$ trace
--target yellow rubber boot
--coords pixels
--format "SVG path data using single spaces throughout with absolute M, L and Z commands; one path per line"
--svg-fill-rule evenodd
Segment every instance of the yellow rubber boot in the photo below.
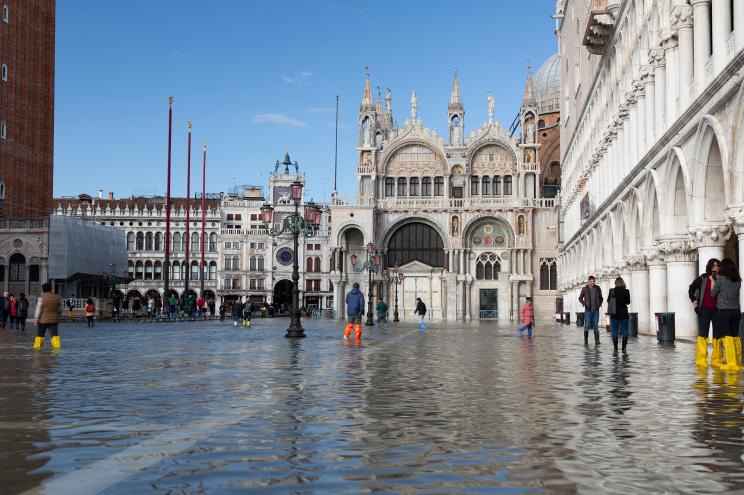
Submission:
M 739 337 L 733 337 L 734 346 L 736 353 L 736 361 L 738 366 L 742 368 L 742 357 L 741 338 Z
M 58 336 L 53 336 L 51 339 L 51 343 L 53 348 L 55 349 L 59 349 L 61 346 L 60 337 Z
M 696 351 L 696 365 L 702 367 L 707 367 L 708 364 L 707 359 L 707 338 L 699 336 L 697 340 Z
M 735 346 L 733 337 L 728 336 L 723 338 L 724 344 L 724 348 L 726 360 L 726 364 L 721 366 L 720 370 L 727 371 L 737 371 L 741 369 L 737 362 Z
M 248 320 L 246 322 L 246 327 L 250 327 L 251 326 L 251 322 L 252 321 Z
M 41 349 L 44 339 L 43 337 L 38 337 L 38 335 L 35 339 L 33 347 L 35 349 Z
M 713 341 L 713 347 L 711 355 L 711 363 L 710 361 L 711 366 L 719 368 L 723 364 L 722 361 L 723 356 L 722 353 L 722 339 L 718 339 L 714 338 Z

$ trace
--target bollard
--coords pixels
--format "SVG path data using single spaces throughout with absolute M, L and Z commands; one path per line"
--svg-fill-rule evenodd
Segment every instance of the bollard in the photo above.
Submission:
M 628 330 L 630 337 L 638 337 L 638 313 L 629 313 Z
M 675 339 L 675 312 L 662 312 L 660 313 L 655 313 L 657 321 L 657 340 L 661 343 L 673 343 Z
M 567 325 L 570 325 L 571 314 L 570 312 L 566 312 L 562 314 L 564 315 L 564 319 L 563 317 L 563 323 Z
M 584 312 L 576 312 L 576 326 L 581 327 L 585 326 L 584 325 Z

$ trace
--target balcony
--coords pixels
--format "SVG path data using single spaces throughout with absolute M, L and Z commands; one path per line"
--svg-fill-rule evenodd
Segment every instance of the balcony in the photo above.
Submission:
M 603 54 L 606 48 L 613 30 L 615 21 L 615 17 L 608 7 L 608 0 L 592 0 L 590 4 L 583 41 L 582 43 L 590 53 L 597 55 Z
M 553 198 L 518 198 L 511 196 L 476 197 L 467 198 L 446 198 L 442 197 L 432 198 L 393 197 L 383 199 L 378 201 L 378 208 L 385 210 L 412 209 L 437 210 L 458 209 L 462 208 L 473 209 L 518 208 L 554 208 L 557 201 Z
M 0 219 L 0 231 L 16 230 L 20 231 L 37 230 L 47 230 L 49 227 L 49 220 L 46 218 L 30 219 Z

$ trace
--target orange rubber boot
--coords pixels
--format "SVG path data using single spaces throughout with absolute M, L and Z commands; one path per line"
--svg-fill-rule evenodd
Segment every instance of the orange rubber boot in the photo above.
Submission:
M 357 340 L 361 340 L 362 336 L 362 326 L 361 324 L 357 324 L 356 326 L 355 324 L 355 339 Z
M 347 339 L 351 333 L 353 328 L 353 324 L 351 323 L 347 323 L 344 332 L 344 338 Z

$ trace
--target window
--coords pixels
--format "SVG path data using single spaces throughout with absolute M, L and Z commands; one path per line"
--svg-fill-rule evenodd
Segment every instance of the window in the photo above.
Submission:
M 508 196 L 513 194 L 512 193 L 512 176 L 508 175 L 506 175 L 503 179 L 503 194 Z
M 148 280 L 152 280 L 153 278 L 153 266 L 152 262 L 148 260 L 148 261 L 145 262 L 145 266 L 144 279 Z
M 313 258 L 309 257 L 306 260 L 306 272 L 313 272 Z
M 181 234 L 177 232 L 173 234 L 172 252 L 173 251 L 179 251 L 181 246 Z
M 231 271 L 232 269 L 232 257 L 230 256 L 226 256 L 224 260 L 224 270 L 227 271 Z
M 542 129 L 545 128 L 545 121 L 541 119 L 538 122 L 538 129 Z
M 193 252 L 199 252 L 200 250 L 200 237 L 198 233 L 195 232 L 191 234 L 191 245 L 190 250 Z
M 501 270 L 499 259 L 495 253 L 491 252 L 487 252 L 479 255 L 476 262 L 476 280 L 498 280 L 498 275 Z
M 319 257 L 315 257 L 314 262 L 314 272 L 318 273 L 321 272 L 321 258 Z
M 257 243 L 257 249 L 261 250 L 264 249 L 265 249 L 265 247 L 264 243 Z
M 193 280 L 198 280 L 199 278 L 199 265 L 197 261 L 193 261 L 191 264 L 191 268 L 190 279 Z
M 2 16 L 3 22 L 8 23 L 9 21 L 9 9 L 7 5 L 4 5 L 2 11 Z
M 217 237 L 216 233 L 211 233 L 209 236 L 209 251 L 212 252 L 216 252 L 217 250 Z M 239 241 L 238 243 L 237 242 L 239 248 Z
M 153 249 L 153 236 L 152 232 L 147 232 L 145 238 L 145 250 L 152 251 Z
M 478 195 L 479 193 L 479 177 L 477 176 L 472 176 L 471 179 L 471 195 Z
M 540 261 L 540 290 L 556 290 L 557 284 L 557 267 L 555 258 L 542 258 Z
M 29 281 L 32 282 L 39 282 L 40 280 L 40 269 L 39 265 L 35 264 L 31 264 L 30 266 L 29 264 Z
M 134 251 L 135 247 L 135 236 L 133 232 L 129 232 L 127 235 L 127 250 L 130 251 Z
M 160 261 L 156 261 L 154 265 L 154 279 L 157 280 L 161 280 L 162 278 L 162 264 Z
M 401 177 L 402 178 L 398 178 L 398 181 L 397 196 L 401 197 L 406 195 L 407 184 L 405 183 L 407 182 L 405 178 Z
M 227 214 L 226 219 L 226 220 L 231 221 L 234 219 L 234 215 L 232 214 Z
M 134 265 L 133 261 L 128 261 L 127 276 L 127 277 L 132 278 L 134 277 Z
M 259 255 L 257 258 L 257 271 L 263 271 L 264 269 L 264 257 Z
M 236 214 L 235 213 L 234 218 L 236 221 L 240 221 L 242 218 L 241 219 L 241 214 Z
M 141 252 L 144 248 L 144 235 L 141 231 L 136 234 L 136 250 Z
M 171 278 L 173 280 L 180 280 L 181 276 L 181 271 L 180 262 L 176 261 L 172 263 Z
M 418 196 L 419 194 L 419 178 L 415 177 L 410 179 L 409 194 L 411 196 Z
M 251 214 L 250 216 L 250 220 L 253 221 L 257 221 L 258 219 L 258 215 L 256 214 Z
M 444 194 L 444 177 L 439 176 L 441 177 L 435 177 L 434 182 L 434 196 L 443 196 Z
M 251 256 L 249 259 L 249 270 L 252 271 L 256 271 L 257 267 L 257 257 L 255 256 Z
M 249 282 L 249 286 L 250 290 L 263 290 L 264 288 L 264 280 L 262 279 L 250 279 Z
M 481 180 L 482 184 L 481 191 L 483 196 L 491 195 L 490 194 L 490 177 L 488 176 L 483 176 Z
M 431 196 L 431 178 L 429 177 L 423 177 L 421 183 L 421 195 L 424 196 Z
M 217 267 L 217 263 L 215 261 L 211 261 L 209 264 L 208 271 L 208 279 L 211 280 L 216 280 Z
M 493 195 L 496 196 L 500 196 L 502 193 L 502 184 L 501 177 L 499 176 L 494 176 L 493 181 Z
M 154 237 L 154 247 L 155 251 L 161 251 L 162 249 L 162 234 L 159 232 L 157 232 Z
M 1 120 L 3 121 L 0 121 L 0 139 L 6 139 L 7 137 L 7 126 L 5 120 Z
M 180 248 L 181 251 L 185 251 L 187 246 L 188 239 L 186 233 L 183 233 L 180 239 L 181 239 L 181 243 Z
M 143 265 L 142 261 L 137 261 L 135 265 L 135 278 L 138 279 L 143 279 Z
M 306 279 L 305 284 L 305 290 L 308 291 L 320 291 L 320 280 L 316 280 L 314 279 L 312 280 Z
M 393 178 L 386 178 L 385 181 L 385 197 L 390 197 L 394 196 L 394 186 L 395 182 Z
M 8 68 L 6 64 L 2 64 L 0 71 L 0 76 L 4 82 L 8 80 Z

